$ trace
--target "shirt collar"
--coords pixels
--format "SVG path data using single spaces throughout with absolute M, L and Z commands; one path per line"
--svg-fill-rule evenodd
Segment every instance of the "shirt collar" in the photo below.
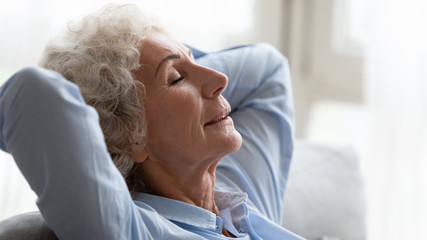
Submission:
M 237 206 L 247 202 L 248 196 L 246 193 L 242 192 L 234 192 L 218 191 L 219 190 L 215 191 L 215 203 L 216 203 L 219 210 L 221 210 L 227 208 L 233 209 Z
M 215 230 L 217 226 L 216 227 L 217 218 L 215 214 L 202 208 L 180 201 L 155 195 L 144 193 L 138 193 L 135 199 L 137 201 L 145 203 L 151 206 L 160 215 L 171 221 L 182 223 L 210 230 Z M 215 201 L 220 211 L 226 208 L 232 209 L 247 201 L 247 193 L 215 191 Z

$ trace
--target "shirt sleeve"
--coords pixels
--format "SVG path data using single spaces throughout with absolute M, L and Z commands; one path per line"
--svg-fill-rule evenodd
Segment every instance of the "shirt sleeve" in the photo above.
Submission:
M 294 128 L 294 113 L 291 83 L 287 59 L 269 44 L 255 44 L 221 52 L 208 54 L 198 59 L 198 63 L 210 67 L 226 74 L 230 80 L 228 86 L 223 93 L 224 97 L 230 102 L 232 109 L 231 117 L 234 121 L 236 129 L 242 134 L 243 142 L 242 148 L 237 152 L 225 157 L 220 163 L 217 170 L 216 188 L 233 191 L 243 191 L 248 194 L 249 204 L 257 211 L 275 222 L 280 223 L 285 188 L 293 150 Z
M 48 226 L 55 232 L 59 239 L 156 239 L 156 230 L 161 231 L 157 226 L 148 231 L 147 227 L 153 225 L 158 226 L 156 214 L 148 206 L 136 208 L 126 186 L 124 179 L 114 165 L 107 150 L 96 111 L 85 103 L 76 85 L 64 79 L 59 73 L 39 68 L 26 68 L 16 74 L 6 82 L 0 90 L 0 148 L 12 154 L 19 168 L 37 196 L 37 204 Z

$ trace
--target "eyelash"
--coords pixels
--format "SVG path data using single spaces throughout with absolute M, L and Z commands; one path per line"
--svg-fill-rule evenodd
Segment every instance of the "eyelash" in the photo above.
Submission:
M 182 74 L 179 78 L 173 81 L 172 81 L 170 85 L 174 85 L 178 83 L 185 78 L 184 77 Z

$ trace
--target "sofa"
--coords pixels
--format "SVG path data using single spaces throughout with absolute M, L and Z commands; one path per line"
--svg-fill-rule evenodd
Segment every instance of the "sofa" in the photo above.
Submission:
M 365 208 L 363 178 L 359 166 L 359 160 L 356 153 L 348 147 L 300 140 L 296 141 L 293 160 L 290 170 L 284 203 L 283 218 L 283 226 L 293 232 L 309 240 L 362 240 L 366 238 L 365 219 Z M 13 216 L 0 222 L 0 240 L 21 240 L 25 239 L 40 240 L 46 240 L 57 239 L 54 233 L 49 229 L 40 213 L 36 211 Z
M 361 240 L 366 239 L 366 230 L 365 221 L 366 213 L 364 183 L 359 165 L 359 158 L 353 149 L 347 146 L 303 141 L 297 141 L 295 147 L 293 161 L 291 166 L 285 195 L 283 217 L 283 226 L 309 240 Z

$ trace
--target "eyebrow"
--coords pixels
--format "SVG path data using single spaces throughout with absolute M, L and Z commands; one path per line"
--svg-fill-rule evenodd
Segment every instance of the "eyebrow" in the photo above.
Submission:
M 162 59 L 158 65 L 156 70 L 155 77 L 156 77 L 160 68 L 163 63 L 169 60 L 175 59 L 179 59 L 181 58 L 180 55 L 176 54 L 172 54 Z M 192 51 L 191 49 L 188 49 L 188 54 L 191 58 L 193 56 Z
M 157 76 L 158 71 L 163 63 L 169 60 L 175 59 L 179 59 L 180 57 L 181 56 L 177 54 L 173 54 L 171 55 L 170 55 L 162 59 L 158 65 L 156 71 L 155 76 Z

